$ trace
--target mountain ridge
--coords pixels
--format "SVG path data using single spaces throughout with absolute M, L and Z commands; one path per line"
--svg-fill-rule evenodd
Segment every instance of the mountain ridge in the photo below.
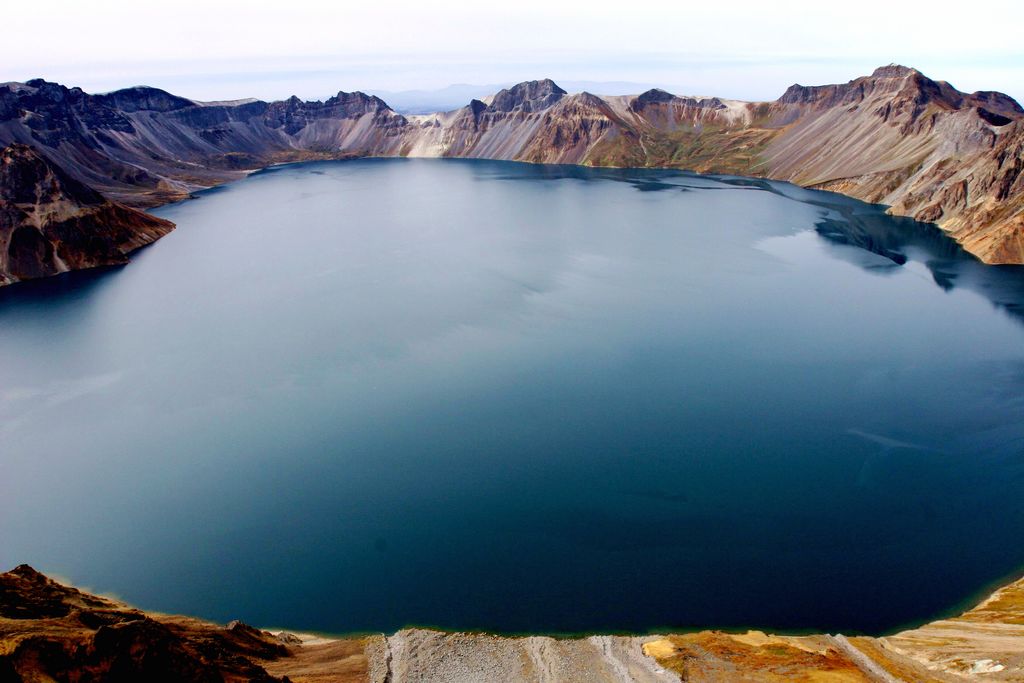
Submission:
M 985 263 L 1024 263 L 1024 179 L 1020 163 L 1024 134 L 1024 109 L 1009 96 L 992 91 L 965 93 L 909 67 L 892 64 L 846 83 L 814 86 L 792 85 L 774 102 L 748 102 L 712 97 L 684 97 L 655 88 L 635 96 L 600 96 L 585 92 L 570 94 L 549 79 L 522 82 L 452 111 L 417 115 L 397 114 L 383 99 L 359 92 L 340 92 L 324 100 L 304 101 L 296 97 L 277 101 L 195 102 L 155 88 L 136 86 L 98 95 L 38 79 L 0 85 L 0 144 L 29 144 L 68 175 L 119 202 L 143 208 L 185 198 L 193 191 L 243 177 L 247 172 L 276 163 L 369 156 L 459 157 L 601 166 L 674 168 L 706 173 L 764 177 L 837 192 L 890 207 L 892 213 L 935 223 Z

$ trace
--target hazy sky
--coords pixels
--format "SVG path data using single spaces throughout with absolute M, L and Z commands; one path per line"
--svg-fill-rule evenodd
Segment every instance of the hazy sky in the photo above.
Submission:
M 681 94 L 709 94 L 748 99 L 774 99 L 792 82 L 811 84 L 847 81 L 889 61 L 912 65 L 963 90 L 996 89 L 1024 100 L 1024 3 L 992 0 L 976 4 L 931 1 L 926 10 L 898 0 L 843 2 L 748 1 L 700 2 L 649 0 L 611 4 L 602 0 L 506 0 L 502 2 L 448 0 L 331 2 L 181 0 L 153 3 L 128 0 L 8 2 L 2 11 L 5 28 L 0 47 L 0 81 L 43 77 L 96 92 L 145 83 L 198 99 L 299 96 L 320 99 L 341 90 L 438 88 L 453 83 L 500 83 L 544 77 L 567 80 L 630 81 L 659 84 Z

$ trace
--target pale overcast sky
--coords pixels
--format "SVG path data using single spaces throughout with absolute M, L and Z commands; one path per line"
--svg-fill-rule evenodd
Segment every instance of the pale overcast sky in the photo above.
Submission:
M 55 1 L 6 3 L 0 54 L 0 82 L 41 77 L 99 92 L 136 84 L 150 84 L 196 99 L 305 97 L 321 100 L 339 90 L 439 88 L 452 83 L 499 83 L 546 77 L 558 80 L 627 81 L 659 84 L 681 94 L 709 94 L 746 99 L 774 99 L 792 82 L 812 84 L 846 81 L 887 62 L 914 65 L 933 78 L 948 80 L 962 90 L 994 89 L 1024 100 L 1024 3 L 989 0 L 983 3 L 941 2 L 919 3 L 867 0 L 845 3 L 731 0 L 724 2 L 643 0 L 611 4 L 602 1 L 512 0 L 497 2 L 443 0 L 358 2 L 182 0 L 154 3 L 129 0 Z

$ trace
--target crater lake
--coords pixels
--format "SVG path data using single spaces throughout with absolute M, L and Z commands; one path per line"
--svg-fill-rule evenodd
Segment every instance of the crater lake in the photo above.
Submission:
M 879 633 L 953 612 L 1024 565 L 1024 267 L 984 266 L 932 226 L 886 215 L 883 208 L 782 183 L 664 171 L 596 169 L 483 161 L 372 159 L 276 166 L 155 212 L 179 227 L 124 266 L 0 289 L 0 565 L 23 564 L 151 610 L 322 632 L 392 631 L 405 625 L 547 633 L 734 627 Z

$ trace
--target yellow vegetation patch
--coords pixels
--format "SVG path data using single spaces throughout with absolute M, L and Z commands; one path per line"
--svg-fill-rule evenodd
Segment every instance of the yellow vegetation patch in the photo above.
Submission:
M 657 660 L 670 657 L 675 653 L 675 648 L 670 640 L 664 639 L 648 642 L 643 645 L 643 650 L 644 654 Z
M 819 637 L 795 637 L 768 635 L 760 631 L 749 631 L 744 634 L 733 635 L 732 639 L 756 647 L 772 646 L 791 647 L 812 653 L 825 655 L 829 646 Z
M 854 683 L 871 681 L 869 677 L 838 648 L 831 647 L 827 636 L 798 637 L 772 636 L 756 631 L 738 635 L 708 631 L 678 636 L 669 636 L 646 644 L 643 650 L 663 667 L 678 673 L 686 681 L 713 681 L 722 680 L 760 682 L 802 681 L 816 683 Z

